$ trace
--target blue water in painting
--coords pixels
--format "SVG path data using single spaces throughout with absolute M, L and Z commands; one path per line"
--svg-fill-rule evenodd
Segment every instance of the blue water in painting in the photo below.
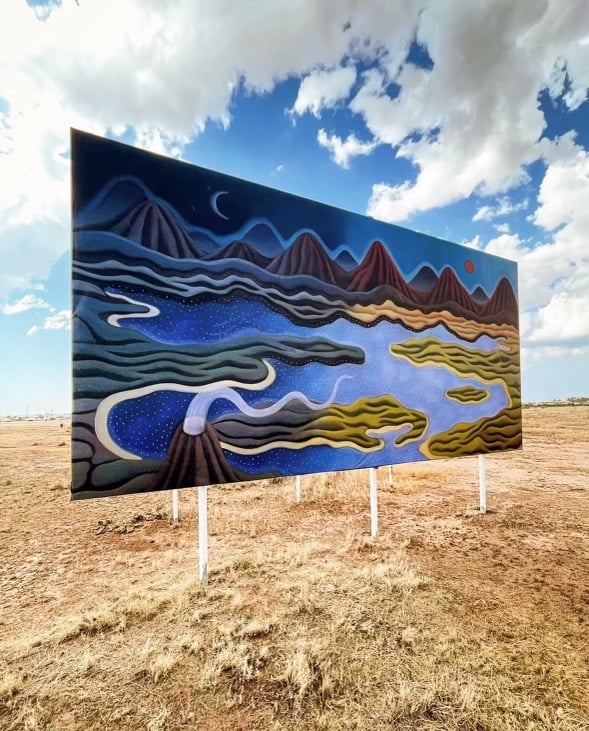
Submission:
M 227 453 L 228 459 L 234 466 L 253 474 L 272 473 L 309 473 L 424 460 L 418 446 L 433 434 L 446 431 L 456 424 L 494 415 L 509 403 L 503 386 L 482 384 L 475 379 L 462 378 L 441 367 L 429 366 L 419 368 L 390 354 L 390 346 L 413 338 L 433 336 L 447 343 L 466 344 L 440 325 L 417 334 L 386 320 L 369 329 L 342 319 L 318 328 L 301 327 L 259 301 L 238 298 L 219 302 L 203 302 L 196 306 L 149 295 L 148 302 L 160 309 L 160 315 L 153 318 L 127 318 L 121 326 L 133 328 L 162 343 L 179 344 L 198 343 L 203 345 L 229 343 L 236 337 L 267 335 L 304 338 L 323 337 L 338 343 L 360 346 L 365 354 L 365 363 L 331 366 L 315 363 L 296 367 L 274 360 L 277 377 L 273 384 L 261 392 L 237 389 L 250 406 L 259 407 L 276 401 L 293 390 L 301 390 L 311 401 L 322 402 L 328 398 L 337 379 L 342 375 L 351 376 L 340 384 L 336 400 L 339 404 L 348 404 L 362 398 L 393 394 L 407 407 L 428 413 L 429 427 L 420 442 L 398 448 L 394 441 L 410 427 L 379 436 L 387 443 L 385 450 L 367 454 L 353 449 L 322 446 L 306 447 L 303 454 L 297 450 L 277 449 L 258 455 L 246 456 Z M 183 419 L 193 395 L 161 390 L 142 398 L 123 402 L 114 408 L 109 417 L 109 429 L 113 437 L 121 446 L 142 457 L 164 459 L 173 431 Z M 465 405 L 448 400 L 446 390 L 467 385 L 487 389 L 491 395 L 483 404 Z M 237 412 L 234 405 L 219 398 L 209 410 L 209 421 Z M 497 349 L 497 341 L 482 335 L 471 347 L 491 351 Z M 157 417 L 146 420 L 141 415 L 146 413 Z M 110 294 L 124 291 L 109 287 Z

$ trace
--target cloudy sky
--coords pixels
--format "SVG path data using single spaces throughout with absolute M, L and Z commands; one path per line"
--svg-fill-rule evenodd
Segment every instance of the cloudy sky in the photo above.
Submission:
M 500 255 L 519 261 L 524 399 L 536 400 L 589 394 L 589 4 L 584 0 L 249 0 L 58 0 L 44 3 L 1 0 L 0 15 L 0 414 L 70 410 L 69 186 L 69 126 L 73 126 Z

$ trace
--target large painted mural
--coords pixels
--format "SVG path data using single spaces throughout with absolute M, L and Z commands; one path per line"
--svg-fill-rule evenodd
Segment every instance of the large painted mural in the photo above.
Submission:
M 82 498 L 376 466 L 513 449 L 521 446 L 521 422 L 517 278 L 515 263 L 371 219 L 72 130 L 73 222 L 73 497 Z

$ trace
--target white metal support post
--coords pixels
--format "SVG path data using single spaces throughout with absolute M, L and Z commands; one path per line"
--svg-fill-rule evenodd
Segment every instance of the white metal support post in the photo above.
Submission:
M 201 585 L 206 585 L 208 581 L 208 525 L 207 502 L 207 486 L 200 486 L 198 497 L 198 522 L 199 544 L 199 578 Z
M 172 515 L 173 523 L 176 524 L 179 522 L 179 489 L 172 489 Z
M 372 538 L 377 538 L 378 534 L 378 511 L 377 488 L 377 470 L 374 468 L 370 468 L 370 503 L 371 525 L 371 534 Z
M 296 478 L 295 491 L 295 500 L 297 504 L 301 504 L 301 476 L 297 474 Z
M 392 465 L 389 465 L 388 469 L 389 471 L 389 486 L 392 487 L 393 485 L 393 476 Z
M 480 514 L 486 514 L 487 508 L 486 472 L 485 456 L 481 454 L 479 457 L 479 481 L 480 503 Z

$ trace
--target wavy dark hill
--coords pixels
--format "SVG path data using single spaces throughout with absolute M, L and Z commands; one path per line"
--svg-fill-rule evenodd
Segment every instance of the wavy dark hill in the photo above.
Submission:
M 275 258 L 282 254 L 284 249 L 279 239 L 270 226 L 262 223 L 257 223 L 241 238 L 245 241 L 257 249 L 262 255 L 271 259 Z
M 348 278 L 348 274 L 335 263 L 328 255 L 319 241 L 311 233 L 303 233 L 296 239 L 294 243 L 268 266 L 268 271 L 280 276 L 293 276 L 302 275 L 311 276 L 324 282 L 342 287 Z
M 430 266 L 424 265 L 420 269 L 415 276 L 411 279 L 410 284 L 413 289 L 422 292 L 429 292 L 435 285 L 438 279 L 438 275 Z
M 129 239 L 147 248 L 168 256 L 176 258 L 191 259 L 200 256 L 200 251 L 190 237 L 178 223 L 170 211 L 153 201 L 148 200 L 139 204 L 110 227 L 111 232 Z
M 466 290 L 451 267 L 445 267 L 433 288 L 423 302 L 429 305 L 457 305 L 466 310 L 477 314 L 479 310 L 478 304 Z
M 177 428 L 172 439 L 165 462 L 157 474 L 156 481 L 158 488 L 163 490 L 168 489 L 227 483 L 240 481 L 243 477 L 228 463 L 215 430 L 211 425 L 207 424 L 203 433 L 196 436 L 186 434 L 181 423 Z
M 245 241 L 236 241 L 221 249 L 213 252 L 205 257 L 208 260 L 219 260 L 231 258 L 247 261 L 260 267 L 266 268 L 271 263 L 272 259 L 264 256 L 256 249 Z
M 360 265 L 356 269 L 347 287 L 348 291 L 368 292 L 380 286 L 392 287 L 403 294 L 408 300 L 416 300 L 414 292 L 394 263 L 384 245 L 379 241 L 373 242 Z
M 495 315 L 501 313 L 507 313 L 515 317 L 515 323 L 517 323 L 518 311 L 518 305 L 516 297 L 510 281 L 504 277 L 499 282 L 493 294 L 487 303 L 483 304 L 480 309 L 483 315 Z

